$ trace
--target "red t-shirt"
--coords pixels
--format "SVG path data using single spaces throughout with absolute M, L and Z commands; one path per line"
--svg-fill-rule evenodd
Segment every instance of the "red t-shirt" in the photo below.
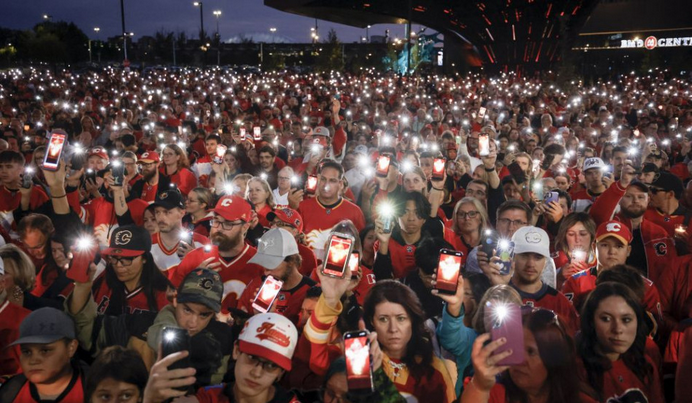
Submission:
M 19 339 L 19 327 L 24 318 L 32 312 L 17 305 L 13 304 L 6 300 L 0 307 L 0 375 L 13 375 L 21 371 L 19 356 L 18 346 L 7 348 L 9 344 Z
M 649 356 L 645 358 L 654 370 L 649 381 L 646 385 L 640 381 L 637 377 L 625 364 L 620 358 L 612 363 L 612 367 L 603 374 L 603 385 L 602 402 L 634 402 L 665 403 L 663 396 L 658 369 Z M 582 379 L 586 379 L 586 372 L 581 361 L 579 361 Z
M 352 221 L 358 231 L 361 231 L 365 226 L 365 221 L 363 213 L 359 207 L 353 203 L 343 198 L 332 207 L 325 206 L 319 202 L 317 197 L 305 199 L 299 205 L 298 211 L 303 218 L 304 222 L 303 230 L 306 235 L 306 239 L 310 247 L 314 250 L 323 250 L 333 227 L 343 220 L 348 219 Z
M 183 195 L 187 196 L 189 192 L 197 186 L 197 177 L 187 168 L 181 168 L 173 174 L 169 176 L 170 182 L 175 184 Z M 162 175 L 167 176 L 165 172 L 165 167 L 162 167 Z
M 560 292 L 544 283 L 543 286 L 537 293 L 531 294 L 526 293 L 514 287 L 519 293 L 522 299 L 523 304 L 529 306 L 546 309 L 555 312 L 568 329 L 569 335 L 575 335 L 580 328 L 579 317 L 574 307 L 566 297 Z
M 224 393 L 225 384 L 220 384 L 207 387 L 198 390 L 195 396 L 198 399 L 199 403 L 232 403 Z M 300 403 L 297 397 L 291 392 L 279 387 L 275 387 L 275 392 L 273 398 L 266 403 Z
M 19 190 L 9 190 L 4 186 L 0 186 L 0 224 L 6 231 L 12 235 L 17 235 L 14 229 L 16 227 L 16 223 L 14 223 L 13 211 L 19 208 L 21 203 L 21 194 Z M 30 210 L 34 210 L 49 200 L 48 196 L 40 186 L 34 185 L 32 189 L 29 206 Z
M 36 388 L 32 383 L 28 382 L 25 383 L 14 400 L 15 403 L 30 403 L 34 402 L 39 403 L 47 402 L 58 403 L 81 403 L 85 402 L 84 387 L 82 376 L 79 370 L 75 368 L 73 377 L 64 391 L 54 400 L 41 400 Z
M 302 304 L 306 294 L 309 289 L 317 283 L 308 277 L 304 276 L 301 281 L 296 287 L 289 290 L 280 290 L 272 306 L 272 311 L 283 315 L 297 325 L 299 321 L 299 315 Z M 250 313 L 255 313 L 252 307 L 252 303 L 255 295 L 265 280 L 265 276 L 259 276 L 251 280 L 238 300 L 238 308 Z

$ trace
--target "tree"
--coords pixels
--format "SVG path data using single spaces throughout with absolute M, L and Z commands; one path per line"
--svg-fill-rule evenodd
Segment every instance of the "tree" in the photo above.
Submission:
M 316 62 L 316 68 L 320 71 L 329 71 L 336 70 L 338 71 L 343 70 L 344 66 L 342 45 L 340 42 L 334 29 L 331 28 L 319 52 Z

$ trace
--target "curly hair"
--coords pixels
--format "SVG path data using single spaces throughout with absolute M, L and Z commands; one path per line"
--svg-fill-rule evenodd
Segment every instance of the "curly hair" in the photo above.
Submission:
M 393 280 L 383 280 L 376 283 L 367 294 L 363 307 L 365 323 L 369 330 L 374 330 L 374 319 L 376 307 L 381 304 L 387 302 L 401 305 L 406 311 L 411 321 L 412 333 L 406 347 L 406 352 L 402 360 L 407 366 L 414 377 L 420 378 L 429 376 L 433 374 L 433 351 L 431 341 L 431 336 L 425 325 L 426 316 L 419 299 L 413 290 L 401 283 Z
M 652 365 L 648 363 L 645 357 L 645 345 L 648 331 L 644 315 L 644 311 L 633 291 L 626 286 L 615 282 L 605 282 L 598 285 L 589 295 L 582 308 L 581 315 L 581 332 L 578 337 L 578 351 L 583 361 L 587 374 L 587 380 L 589 384 L 595 391 L 600 402 L 604 390 L 603 380 L 604 375 L 612 366 L 610 359 L 603 354 L 595 327 L 595 313 L 602 301 L 612 296 L 621 297 L 634 312 L 637 320 L 637 330 L 634 342 L 621 358 L 624 363 L 637 377 L 644 384 L 657 381 L 653 378 L 653 370 Z

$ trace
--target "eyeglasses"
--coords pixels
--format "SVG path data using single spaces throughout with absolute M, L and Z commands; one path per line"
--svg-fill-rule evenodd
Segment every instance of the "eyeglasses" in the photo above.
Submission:
M 323 399 L 324 402 L 335 403 L 350 403 L 350 400 L 345 396 L 340 396 L 336 394 L 333 390 L 329 389 L 322 389 L 322 393 Z
M 282 180 L 282 181 L 286 180 L 290 180 L 292 178 L 288 177 L 284 177 L 280 176 L 279 175 L 278 180 Z
M 467 212 L 459 211 L 457 213 L 457 218 L 470 219 L 476 218 L 478 216 L 479 212 L 480 211 L 471 211 Z
M 239 222 L 219 221 L 215 219 L 211 219 L 213 220 L 210 220 L 210 225 L 215 228 L 220 226 L 224 230 L 229 230 L 233 229 L 233 227 L 244 224 L 243 220 Z
M 517 227 L 519 227 L 527 225 L 527 222 L 520 220 L 512 220 L 505 218 L 501 218 L 497 220 L 498 222 L 509 227 L 509 226 L 513 225 Z
M 649 186 L 649 191 L 653 194 L 657 194 L 659 192 L 664 192 L 665 190 L 660 188 L 652 187 L 654 186 Z
M 276 364 L 272 362 L 258 357 L 250 354 L 243 353 L 243 355 L 247 357 L 248 363 L 255 367 L 261 366 L 262 370 L 266 372 L 273 372 L 277 371 L 280 367 Z
M 127 267 L 131 266 L 135 258 L 131 257 L 115 257 L 109 256 L 107 259 L 108 263 L 112 266 L 120 265 L 123 267 Z

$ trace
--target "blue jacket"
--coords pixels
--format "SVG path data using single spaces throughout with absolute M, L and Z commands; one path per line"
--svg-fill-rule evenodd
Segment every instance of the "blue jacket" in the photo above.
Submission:
M 471 356 L 473 343 L 478 335 L 474 329 L 466 327 L 463 322 L 464 318 L 464 310 L 463 305 L 459 317 L 454 317 L 448 313 L 445 302 L 443 309 L 442 320 L 438 325 L 436 333 L 441 346 L 447 351 L 455 356 L 458 375 L 455 387 L 457 396 L 461 396 L 466 368 L 471 365 Z

